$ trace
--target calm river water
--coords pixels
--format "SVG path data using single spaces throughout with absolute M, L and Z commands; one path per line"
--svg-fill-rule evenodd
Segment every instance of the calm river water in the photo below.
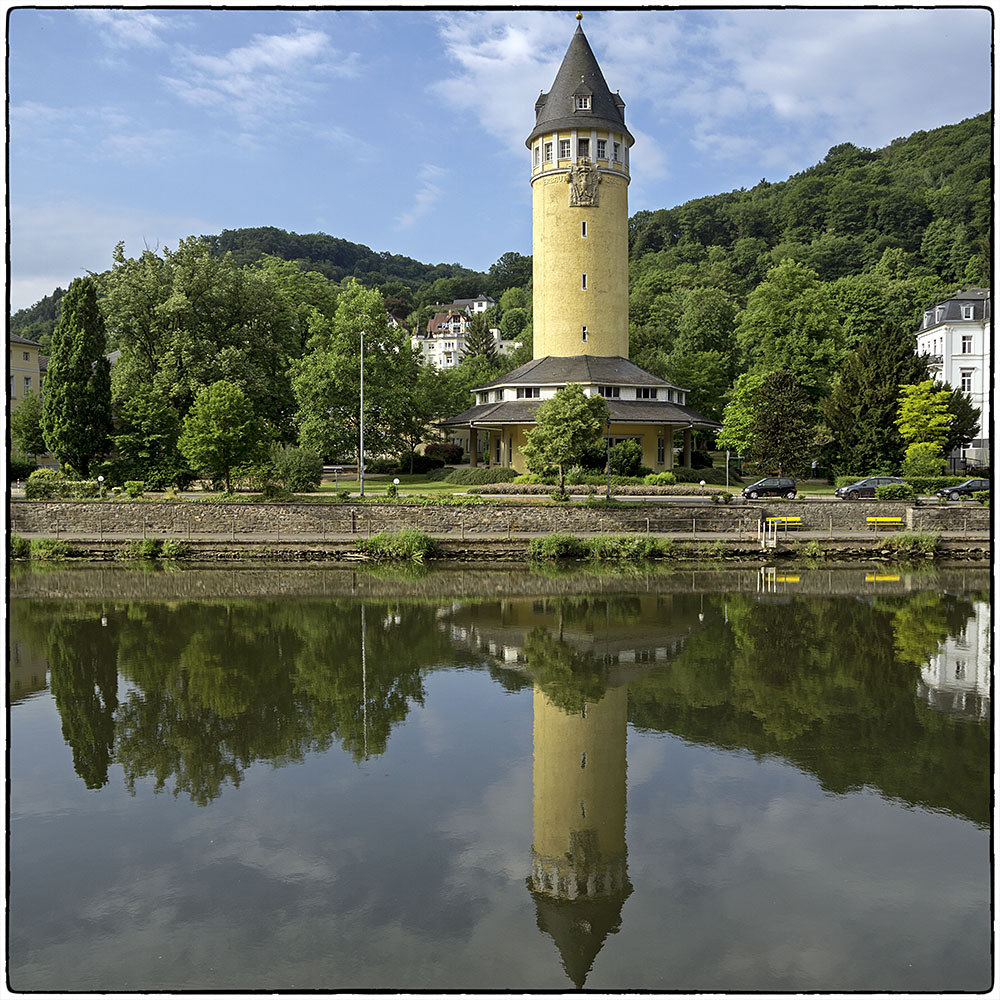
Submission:
M 8 984 L 32 991 L 227 989 L 619 990 L 920 991 L 987 990 L 991 981 L 990 581 L 987 571 L 832 569 L 660 572 L 644 575 L 533 574 L 526 569 L 445 570 L 414 578 L 325 567 L 146 571 L 122 568 L 15 572 L 10 597 Z

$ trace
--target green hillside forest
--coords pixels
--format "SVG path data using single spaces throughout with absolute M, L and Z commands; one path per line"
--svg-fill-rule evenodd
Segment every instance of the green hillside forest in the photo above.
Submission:
M 957 124 L 911 135 L 874 152 L 847 143 L 836 146 L 817 164 L 783 181 L 696 199 L 675 207 L 635 213 L 629 221 L 631 357 L 638 365 L 689 389 L 688 405 L 718 420 L 740 374 L 782 371 L 795 375 L 809 400 L 810 451 L 822 452 L 828 467 L 862 472 L 889 463 L 901 447 L 890 426 L 875 449 L 859 441 L 857 400 L 924 378 L 923 362 L 913 357 L 914 334 L 924 308 L 965 288 L 991 286 L 991 116 L 986 113 Z M 127 259 L 119 245 L 111 269 L 93 277 L 110 350 L 122 351 L 113 373 L 114 432 L 121 433 L 121 415 L 136 410 L 136 396 L 154 388 L 169 404 L 177 428 L 200 390 L 223 378 L 241 386 L 273 439 L 290 444 L 309 442 L 328 457 L 349 452 L 348 439 L 310 429 L 306 407 L 317 407 L 316 384 L 361 345 L 345 326 L 349 308 L 380 314 L 387 343 L 426 321 L 433 305 L 485 293 L 499 302 L 490 320 L 523 346 L 509 358 L 469 357 L 454 371 L 420 375 L 390 371 L 399 351 L 386 349 L 385 449 L 408 450 L 419 433 L 406 425 L 406 413 L 426 417 L 466 408 L 468 388 L 531 358 L 531 257 L 506 252 L 485 274 L 453 264 L 429 265 L 322 234 L 301 235 L 265 226 L 188 238 L 174 249 Z M 65 291 L 60 289 L 10 317 L 10 329 L 49 348 Z M 402 326 L 385 326 L 385 310 Z M 869 407 L 870 420 L 885 420 Z

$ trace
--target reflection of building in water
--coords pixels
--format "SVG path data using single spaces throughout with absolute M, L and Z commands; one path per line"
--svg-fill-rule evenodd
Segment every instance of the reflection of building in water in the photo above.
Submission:
M 536 905 L 538 928 L 553 937 L 569 979 L 582 988 L 606 937 L 620 928 L 622 907 L 632 891 L 627 872 L 626 821 L 626 780 L 627 682 L 666 665 L 704 618 L 702 602 L 693 595 L 648 594 L 581 599 L 507 600 L 492 603 L 456 604 L 439 612 L 441 624 L 455 642 L 489 656 L 500 667 L 534 682 L 533 843 L 528 888 Z
M 10 617 L 8 672 L 9 696 L 11 703 L 25 699 L 32 694 L 47 689 L 48 660 L 38 643 L 24 640 L 15 617 Z
M 935 709 L 952 714 L 984 718 L 990 716 L 991 698 L 991 609 L 988 601 L 975 601 L 972 615 L 958 634 L 947 638 L 921 671 L 921 680 L 917 682 L 917 693 Z
M 607 935 L 618 930 L 623 904 L 632 890 L 627 877 L 625 829 L 626 813 L 626 748 L 627 688 L 611 687 L 598 703 L 585 703 L 573 714 L 555 705 L 537 685 L 534 690 L 533 844 L 531 874 L 527 882 L 536 905 L 538 928 L 550 934 L 559 949 L 568 977 L 581 988 Z
M 508 668 L 524 672 L 527 659 L 524 649 L 528 636 L 537 628 L 548 630 L 570 647 L 604 665 L 665 664 L 681 646 L 685 638 L 698 624 L 697 610 L 690 595 L 659 594 L 591 600 L 585 606 L 571 599 L 507 600 L 492 603 L 456 604 L 437 612 L 453 642 L 491 656 Z

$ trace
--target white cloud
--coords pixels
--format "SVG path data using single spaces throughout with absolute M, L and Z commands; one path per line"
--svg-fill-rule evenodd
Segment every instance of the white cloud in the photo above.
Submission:
M 78 12 L 78 16 L 91 23 L 97 30 L 105 44 L 113 48 L 158 47 L 164 44 L 160 34 L 172 27 L 176 27 L 180 22 L 176 16 L 170 19 L 165 16 L 142 10 L 83 10 Z
M 344 78 L 358 75 L 359 58 L 356 53 L 339 53 L 332 46 L 326 32 L 301 28 L 286 35 L 257 35 L 250 44 L 232 49 L 220 56 L 188 50 L 175 60 L 179 75 L 165 77 L 164 82 L 184 102 L 210 110 L 235 115 L 245 127 L 256 127 L 287 114 L 290 109 L 300 104 L 305 94 L 314 90 L 320 77 L 331 76 Z
M 100 271 L 111 266 L 112 250 L 119 240 L 125 240 L 127 254 L 135 256 L 146 247 L 176 246 L 179 239 L 195 234 L 218 232 L 226 226 L 197 216 L 167 215 L 115 206 L 85 207 L 75 202 L 49 202 L 30 204 L 11 202 L 10 253 L 12 279 L 10 291 L 12 311 L 29 306 L 58 286 L 66 288 L 71 280 L 92 270 Z
M 411 227 L 430 212 L 445 194 L 444 184 L 450 173 L 447 169 L 431 164 L 425 164 L 421 167 L 418 177 L 420 185 L 415 193 L 412 207 L 397 217 L 396 222 L 397 229 L 405 229 Z

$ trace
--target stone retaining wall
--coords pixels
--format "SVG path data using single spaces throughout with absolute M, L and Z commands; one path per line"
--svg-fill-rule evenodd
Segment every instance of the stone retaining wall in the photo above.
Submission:
M 867 516 L 901 516 L 905 529 L 983 532 L 990 529 L 990 511 L 974 503 L 940 507 L 916 507 L 890 502 L 798 501 L 768 504 L 636 503 L 621 508 L 597 509 L 553 503 L 508 502 L 470 506 L 325 503 L 260 503 L 40 501 L 12 500 L 10 504 L 11 530 L 16 533 L 60 534 L 65 536 L 102 534 L 176 538 L 207 536 L 287 536 L 366 535 L 384 530 L 416 529 L 437 536 L 509 533 L 678 532 L 756 532 L 760 519 L 769 515 L 801 517 L 801 527 L 808 530 L 853 531 L 868 529 Z

